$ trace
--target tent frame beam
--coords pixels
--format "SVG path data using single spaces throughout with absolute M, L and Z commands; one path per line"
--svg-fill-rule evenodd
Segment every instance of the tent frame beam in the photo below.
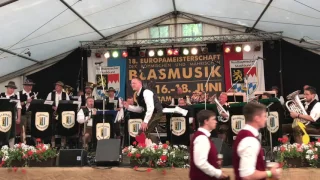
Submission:
M 24 59 L 34 62 L 38 63 L 42 63 L 41 62 L 32 58 L 26 56 L 20 55 L 22 54 L 16 53 L 14 52 L 0 47 L 0 51 L 7 52 L 5 53 L 11 54 L 15 56 L 17 56 Z
M 75 14 L 84 22 L 91 28 L 96 32 L 104 39 L 106 39 L 106 37 L 98 30 L 86 20 L 84 20 L 86 19 L 82 16 L 67 3 L 63 0 L 60 0 L 63 4 Z
M 247 32 L 249 33 L 253 31 L 260 20 L 266 11 L 269 7 L 273 0 L 269 0 L 268 4 L 266 6 L 262 12 L 259 16 L 257 20 L 256 20 L 254 24 Z

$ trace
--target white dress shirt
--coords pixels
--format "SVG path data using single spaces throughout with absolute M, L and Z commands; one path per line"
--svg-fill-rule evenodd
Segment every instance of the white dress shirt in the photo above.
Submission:
M 320 104 L 318 101 L 313 107 L 309 115 L 313 120 L 314 122 L 318 120 L 320 117 Z M 312 101 L 310 103 L 306 102 L 305 105 L 305 109 L 306 111 L 309 105 Z
M 148 123 L 152 116 L 154 111 L 154 101 L 153 97 L 154 95 L 152 91 L 147 89 L 145 89 L 143 93 L 144 101 L 145 99 L 146 107 L 147 107 L 144 119 L 145 124 L 146 123 Z M 144 108 L 138 105 L 138 106 L 129 105 L 128 110 L 134 112 L 138 113 L 142 113 L 144 110 Z M 137 94 L 139 97 L 141 90 L 141 89 L 140 89 Z
M 28 92 L 23 89 L 22 92 L 22 94 L 26 94 L 27 95 L 27 99 L 30 99 L 31 98 L 30 94 L 31 92 L 32 91 Z M 16 94 L 18 98 L 19 100 L 20 98 L 20 94 L 18 91 Z M 30 105 L 30 103 L 28 103 L 26 104 L 26 108 L 27 110 Z M 37 97 L 35 96 L 32 98 L 37 99 Z
M 21 103 L 19 100 L 16 105 L 17 109 L 22 109 L 21 104 Z M 10 97 L 15 95 L 15 93 L 13 93 L 10 95 L 9 96 L 6 92 L 5 94 L 7 99 L 10 99 Z M 18 101 L 19 99 L 19 97 L 17 96 Z
M 58 107 L 59 101 L 62 100 L 62 91 L 59 95 L 57 92 L 53 92 L 56 93 L 55 98 L 55 100 L 52 100 L 51 97 L 51 93 L 52 93 L 51 91 L 48 95 L 46 100 L 53 101 L 55 101 L 55 106 Z M 66 95 L 66 100 L 70 100 L 69 96 L 68 95 L 67 93 Z
M 244 177 L 252 175 L 256 170 L 257 157 L 260 152 L 261 146 L 261 145 L 258 139 L 254 137 L 244 137 L 239 143 L 237 149 L 238 156 L 240 157 L 239 171 L 240 177 Z M 251 132 L 254 136 L 258 137 L 259 133 L 257 129 L 256 129 L 250 125 L 246 124 L 243 129 L 243 130 L 247 130 Z
M 212 134 L 209 131 L 203 128 L 198 128 L 198 131 L 200 131 L 204 133 L 206 135 L 200 135 L 196 137 L 193 143 L 193 157 L 195 165 L 202 171 L 209 176 L 219 178 L 221 175 L 223 170 L 217 169 L 208 162 L 208 155 L 211 147 L 210 142 L 211 141 L 207 138 Z
M 91 117 L 92 113 L 92 109 L 90 108 L 88 108 L 89 112 L 89 116 L 85 116 L 83 110 L 84 109 L 80 109 L 78 113 L 77 114 L 77 120 L 79 124 L 87 123 L 87 126 L 92 127 L 92 121 L 93 121 Z

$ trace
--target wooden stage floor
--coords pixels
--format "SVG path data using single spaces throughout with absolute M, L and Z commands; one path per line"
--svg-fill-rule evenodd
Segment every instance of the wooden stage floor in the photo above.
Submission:
M 12 169 L 0 168 L 0 180 L 63 180 L 126 180 L 188 180 L 189 169 L 177 169 L 167 170 L 167 172 L 164 176 L 161 171 L 153 170 L 150 172 L 141 172 L 135 171 L 130 168 L 119 168 L 115 167 L 110 169 L 83 167 L 84 168 L 79 167 L 69 168 L 56 167 L 52 168 L 22 168 L 26 171 L 23 172 L 21 167 L 15 173 Z M 284 170 L 281 180 L 318 180 L 320 176 L 320 169 L 304 168 L 296 169 Z M 233 170 L 230 168 L 225 168 L 225 172 L 231 175 L 231 179 L 234 179 L 233 174 Z

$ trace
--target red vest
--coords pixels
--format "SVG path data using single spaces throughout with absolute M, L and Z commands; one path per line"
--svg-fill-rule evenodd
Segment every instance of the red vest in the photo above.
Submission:
M 239 174 L 240 157 L 239 156 L 237 152 L 237 150 L 238 146 L 242 139 L 246 138 L 247 137 L 252 137 L 256 138 L 250 131 L 246 130 L 241 130 L 238 134 L 233 144 L 233 157 L 232 155 L 233 161 L 233 166 L 236 180 L 240 180 L 242 179 Z M 260 148 L 260 151 L 257 157 L 256 170 L 263 171 L 265 171 L 266 170 L 264 157 L 264 153 L 262 148 Z
M 194 162 L 193 151 L 194 147 L 194 143 L 193 143 L 197 136 L 201 135 L 205 135 L 204 133 L 200 131 L 196 131 L 193 136 L 190 145 L 190 171 L 189 176 L 191 180 L 216 180 L 216 178 L 215 177 L 211 177 L 206 174 L 196 166 Z M 217 163 L 218 160 L 217 155 L 218 155 L 217 152 L 216 148 L 214 144 L 210 139 L 208 136 L 208 142 L 209 140 L 211 147 L 208 156 L 208 162 L 217 169 L 220 169 Z

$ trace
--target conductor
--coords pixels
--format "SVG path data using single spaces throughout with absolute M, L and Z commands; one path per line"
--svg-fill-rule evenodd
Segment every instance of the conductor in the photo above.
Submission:
M 154 142 L 154 140 L 150 135 L 150 134 L 155 128 L 158 124 L 162 116 L 162 106 L 156 94 L 154 94 L 151 90 L 143 88 L 142 85 L 142 81 L 138 78 L 132 78 L 131 83 L 132 89 L 136 92 L 137 106 L 131 105 L 129 105 L 129 103 L 125 101 L 123 103 L 124 107 L 129 111 L 135 112 L 138 113 L 142 113 L 144 117 L 143 121 L 141 125 L 141 131 L 144 131 L 149 138 L 151 138 Z

